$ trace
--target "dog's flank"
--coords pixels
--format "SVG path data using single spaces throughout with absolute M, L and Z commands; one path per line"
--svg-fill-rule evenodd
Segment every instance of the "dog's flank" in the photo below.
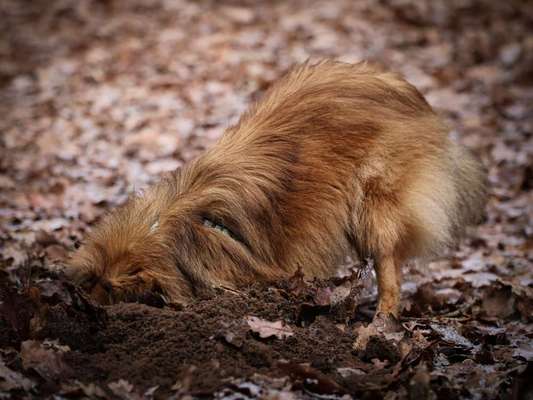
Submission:
M 151 291 L 160 292 L 173 301 L 187 302 L 201 291 L 215 286 L 236 287 L 256 281 L 277 279 L 292 274 L 299 266 L 307 276 L 325 277 L 331 275 L 345 255 L 354 251 L 362 258 L 371 257 L 375 260 L 379 293 L 378 312 L 398 313 L 402 266 L 408 259 L 435 254 L 456 241 L 467 225 L 481 220 L 485 199 L 485 178 L 482 168 L 466 151 L 448 139 L 446 128 L 417 90 L 399 76 L 364 63 L 353 65 L 325 60 L 315 65 L 305 64 L 294 69 L 267 91 L 262 100 L 250 108 L 235 126 L 228 129 L 217 144 L 198 158 L 113 212 L 98 225 L 72 259 L 70 271 L 78 281 L 82 281 L 97 300 L 104 303 L 132 299 Z

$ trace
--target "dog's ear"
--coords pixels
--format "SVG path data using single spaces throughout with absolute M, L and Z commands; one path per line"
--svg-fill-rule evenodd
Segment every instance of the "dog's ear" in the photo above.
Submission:
M 98 303 L 104 305 L 111 304 L 116 301 L 115 296 L 115 289 L 112 284 L 108 280 L 104 278 L 100 278 L 94 286 L 87 292 L 91 295 L 89 296 Z
M 142 276 L 138 276 L 138 282 L 135 286 L 134 290 L 130 292 L 125 292 L 120 295 L 119 296 L 118 300 L 129 302 L 135 302 L 145 304 L 151 306 L 160 308 L 166 305 L 168 302 L 160 285 L 149 277 L 146 281 Z
M 97 279 L 97 275 L 93 271 L 78 260 L 74 259 L 70 259 L 66 264 L 61 271 L 65 278 L 74 284 L 79 286 L 85 290 L 89 289 L 95 284 Z

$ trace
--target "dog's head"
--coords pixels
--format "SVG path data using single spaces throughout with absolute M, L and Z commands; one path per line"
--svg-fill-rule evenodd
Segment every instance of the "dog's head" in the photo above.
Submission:
M 165 230 L 161 226 L 161 214 L 171 206 L 176 197 L 176 186 L 174 176 L 167 176 L 159 183 L 140 194 L 134 195 L 124 204 L 103 217 L 100 221 L 85 238 L 80 248 L 75 251 L 69 261 L 65 272 L 69 278 L 83 289 L 99 304 L 110 304 L 122 301 L 151 302 L 158 299 L 167 299 L 178 302 L 190 298 L 190 285 L 180 271 L 174 267 L 174 253 L 168 248 L 170 244 Z
M 258 268 L 237 218 L 230 218 L 216 193 L 205 191 L 197 196 L 181 195 L 178 189 L 177 177 L 173 177 L 164 180 L 140 195 L 133 197 L 125 204 L 104 217 L 86 238 L 83 244 L 72 256 L 66 272 L 71 279 L 89 293 L 94 300 L 102 304 L 110 304 L 122 301 L 129 302 L 153 302 L 159 298 L 178 303 L 187 303 L 202 292 L 218 286 L 232 288 L 237 284 L 252 281 Z

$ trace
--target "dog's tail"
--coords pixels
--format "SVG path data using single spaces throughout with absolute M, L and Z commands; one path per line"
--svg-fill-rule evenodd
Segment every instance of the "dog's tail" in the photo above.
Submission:
M 452 171 L 452 177 L 456 192 L 456 200 L 455 208 L 451 214 L 454 231 L 454 236 L 458 236 L 464 232 L 466 226 L 480 223 L 484 218 L 488 192 L 487 177 L 485 169 L 479 161 L 465 148 L 455 143 L 451 143 L 450 148 L 450 160 Z

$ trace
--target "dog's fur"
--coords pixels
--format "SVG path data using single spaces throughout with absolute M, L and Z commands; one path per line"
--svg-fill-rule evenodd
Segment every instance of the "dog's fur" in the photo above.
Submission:
M 262 100 L 250 108 L 235 126 L 229 128 L 216 145 L 192 162 L 168 176 L 112 213 L 99 224 L 72 258 L 70 271 L 101 304 L 135 299 L 147 292 L 159 291 L 175 302 L 187 302 L 205 288 L 220 286 L 234 288 L 259 280 L 271 280 L 288 276 L 300 268 L 309 277 L 329 277 L 348 253 L 355 251 L 361 258 L 372 257 L 375 261 L 379 293 L 378 311 L 394 314 L 398 312 L 402 264 L 411 258 L 435 254 L 454 242 L 465 226 L 480 221 L 485 203 L 485 177 L 481 166 L 462 148 L 448 139 L 446 128 L 419 92 L 401 77 L 365 63 L 354 65 L 324 60 L 314 65 L 307 63 L 295 68 L 266 92 Z

